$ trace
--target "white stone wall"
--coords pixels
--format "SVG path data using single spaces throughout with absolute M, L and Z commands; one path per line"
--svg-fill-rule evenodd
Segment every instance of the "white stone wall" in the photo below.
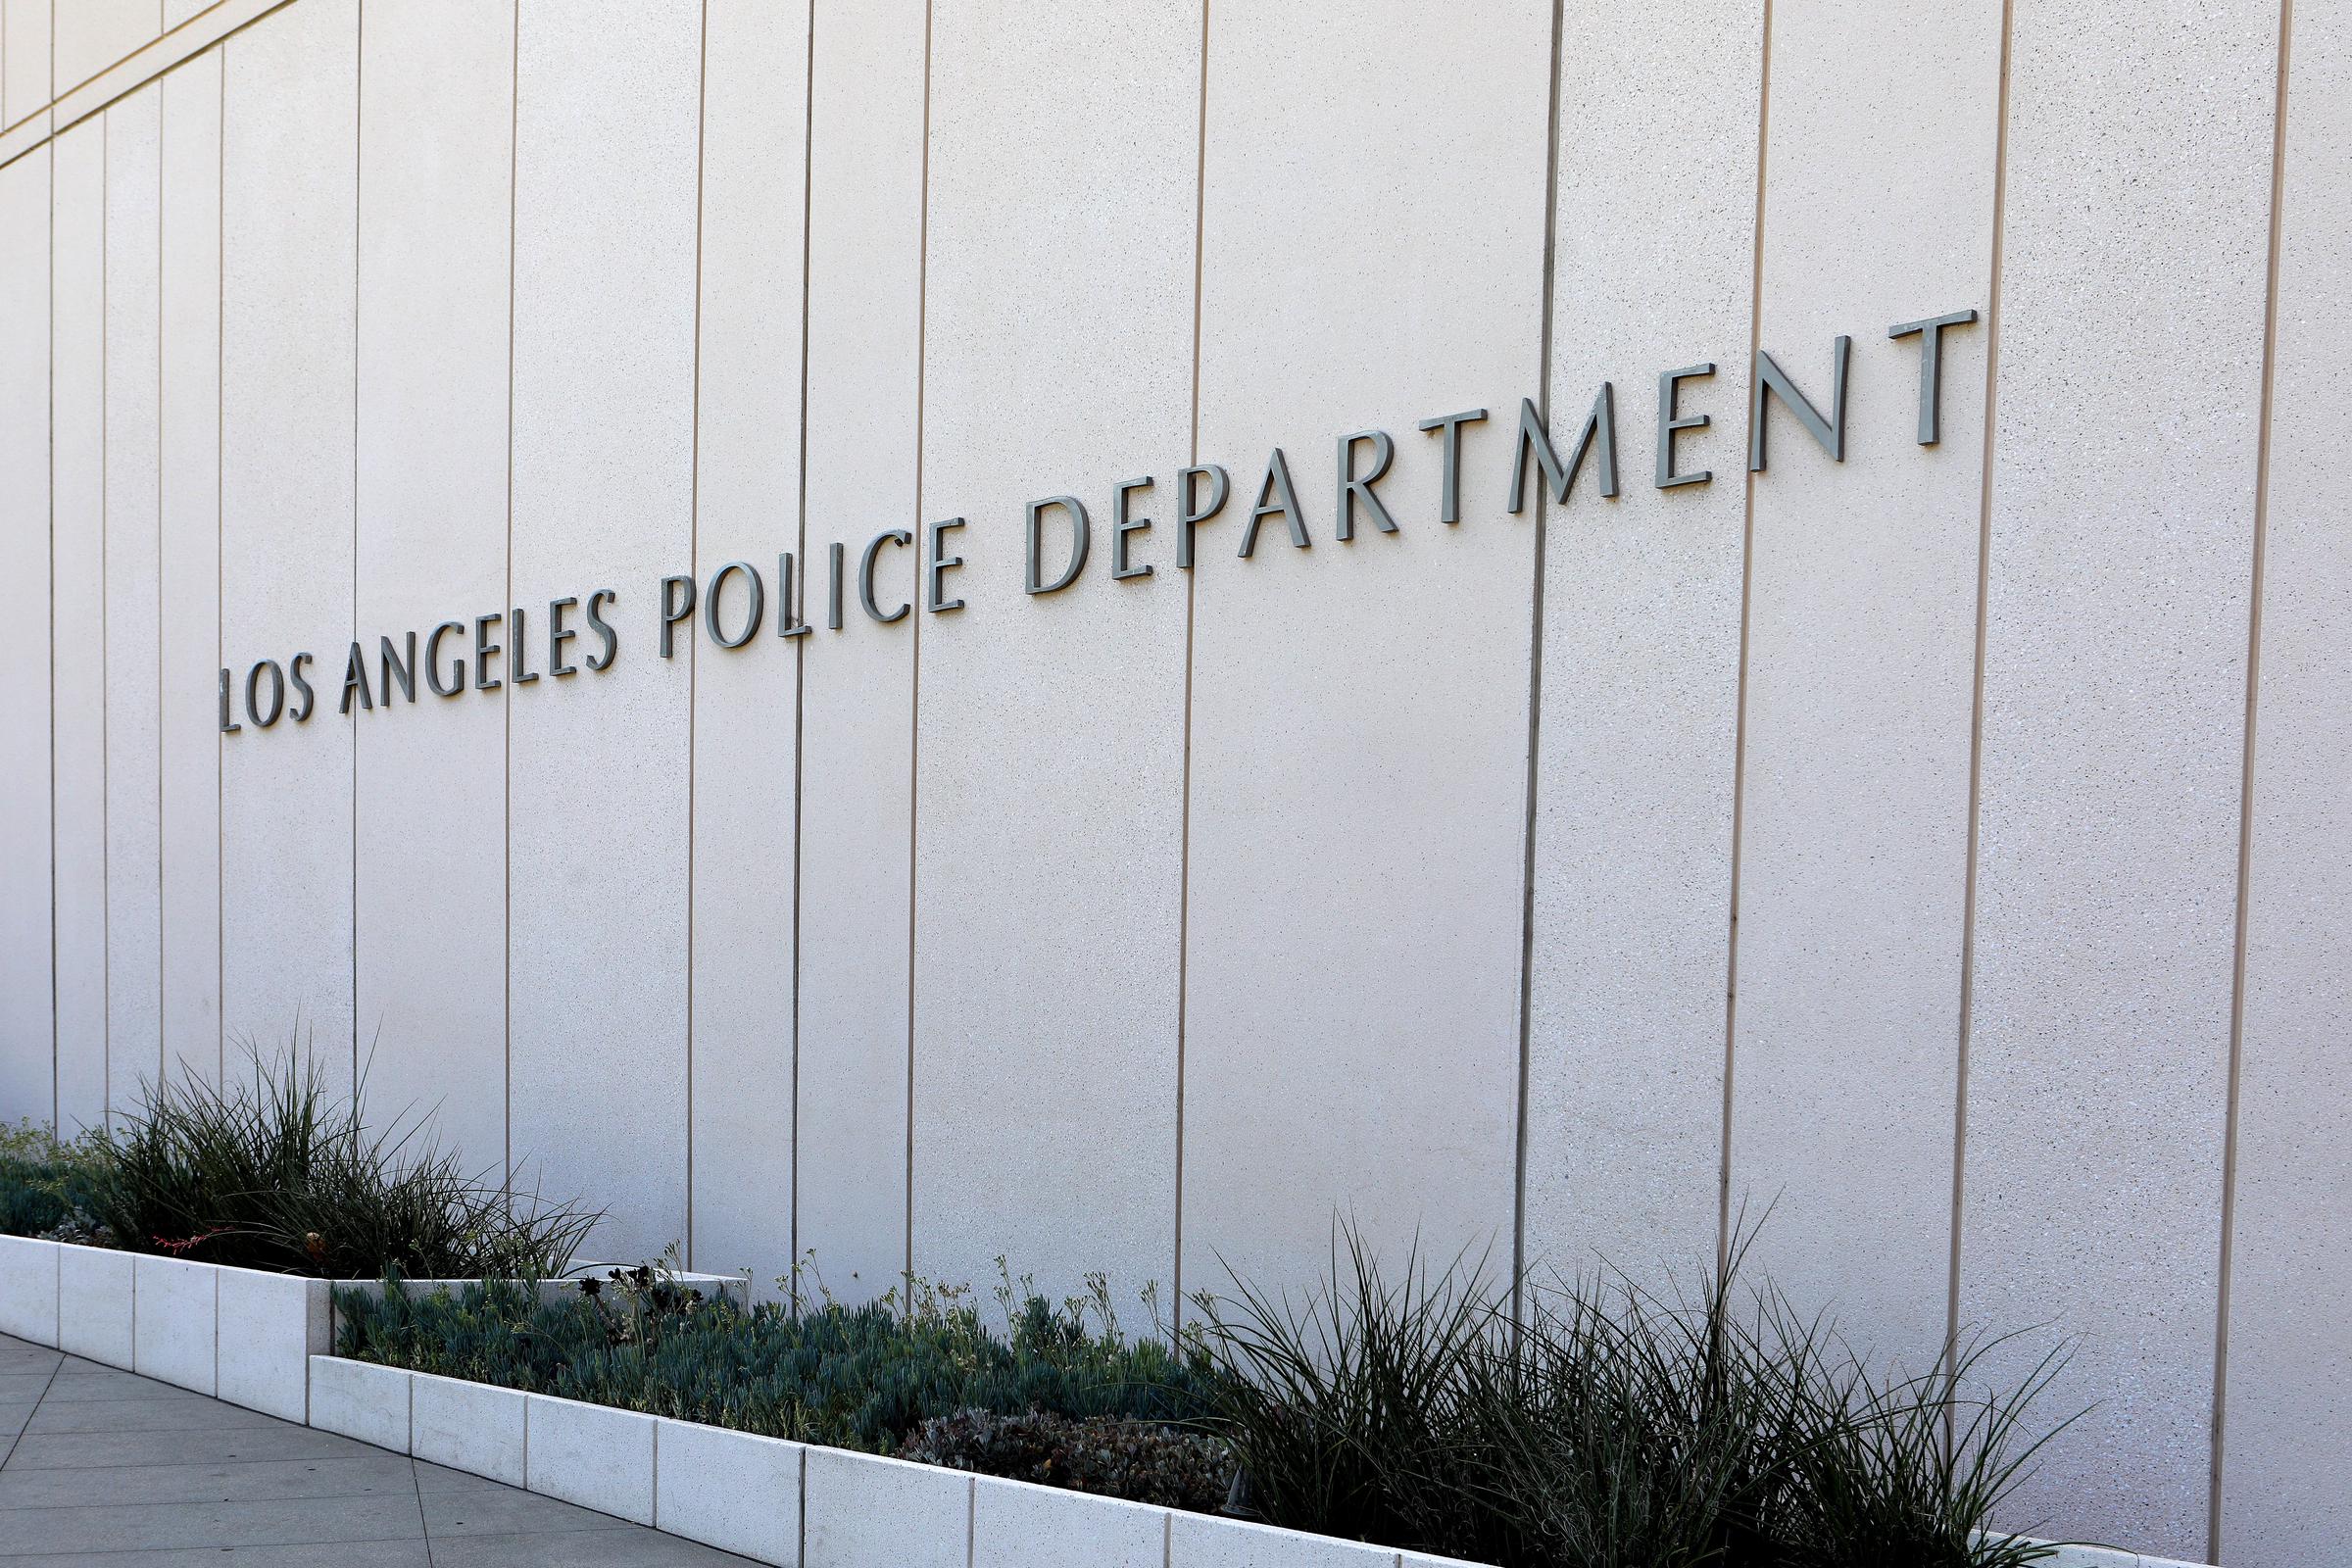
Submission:
M 2015 1526 L 2278 1568 L 2352 1554 L 2339 1456 L 2352 1440 L 2352 562 L 2341 463 L 2352 31 L 2324 5 L 1787 0 L 1014 5 L 969 1 L 0 0 L 0 1115 L 98 1126 L 157 1072 L 214 1076 L 301 1030 L 338 1084 L 365 1068 L 378 1108 L 426 1107 L 473 1162 L 612 1209 L 598 1247 L 773 1276 L 808 1255 L 838 1296 L 1013 1270 L 1188 1292 L 1320 1268 L 1341 1212 L 1384 1246 L 1546 1268 L 1690 1269 L 1770 1205 L 1753 1260 L 1896 1365 L 1929 1365 L 1956 1324 L 2076 1338 L 2049 1413 L 2095 1405 L 2052 1449 Z M 338 713 L 346 650 L 458 621 L 444 662 L 494 613 L 498 687 Z M 1506 510 L 1519 400 L 1536 399 L 1563 448 L 1611 382 L 1620 488 Z M 1772 408 L 1768 470 L 1747 472 L 1750 369 L 1764 352 L 1826 407 L 1834 337 L 1852 336 L 1844 463 Z M 766 622 L 735 651 L 691 619 L 661 658 L 658 582 L 757 565 Z M 1063 592 L 1022 592 L 1026 503 L 1064 494 L 1093 516 L 1087 570 Z M 308 650 L 309 719 L 220 733 L 216 681 Z M 1384 430 L 1396 530 L 1338 527 L 1335 443 Z M 1919 344 L 1888 325 L 1973 308 L 1944 339 L 1940 440 L 1916 441 Z M 1225 466 L 1233 496 L 1178 568 L 1178 469 Z M 552 670 L 547 607 L 572 595 L 573 662 L 598 652 L 586 596 L 612 588 L 612 667 Z M 1694 365 L 1675 460 L 1711 483 L 1655 484 L 1659 372 Z M 1275 514 L 1239 557 L 1272 449 L 1286 453 L 1308 547 Z M 1459 521 L 1440 521 L 1444 444 L 1419 421 L 1484 408 L 1461 431 Z M 1127 490 L 1138 577 L 1111 577 L 1119 486 Z M 780 551 L 813 631 L 778 637 Z M 868 540 L 902 529 L 877 555 L 875 624 L 854 584 Z M 832 546 L 851 567 L 840 631 L 825 624 Z

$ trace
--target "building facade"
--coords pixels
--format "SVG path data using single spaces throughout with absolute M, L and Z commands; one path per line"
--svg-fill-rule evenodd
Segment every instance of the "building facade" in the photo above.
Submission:
M 384 1111 L 425 1107 L 473 1163 L 612 1209 L 597 1248 L 774 1276 L 808 1259 L 837 1295 L 1014 1271 L 1180 1293 L 1312 1277 L 1345 1216 L 1388 1251 L 1686 1277 L 1760 1215 L 1750 1262 L 1895 1364 L 1925 1366 L 1972 1324 L 2074 1345 L 2045 1415 L 2081 1408 L 2011 1523 L 2176 1556 L 2290 1568 L 2352 1555 L 2352 543 L 2342 464 L 2352 251 L 2352 12 L 2308 0 L 1729 0 L 1054 4 L 879 0 L 0 0 L 0 1114 L 103 1126 L 157 1075 L 217 1075 L 298 1039 Z

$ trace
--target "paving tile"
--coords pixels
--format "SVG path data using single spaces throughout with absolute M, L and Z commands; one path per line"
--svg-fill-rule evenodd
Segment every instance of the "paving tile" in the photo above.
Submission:
M 460 1536 L 640 1528 L 623 1519 L 537 1494 L 493 1484 L 481 1490 L 421 1492 L 426 1533 L 434 1540 Z
M 449 1538 L 433 1537 L 430 1555 L 434 1568 L 704 1568 L 708 1565 L 741 1565 L 753 1560 L 634 1526 L 610 1531 Z
M 10 1471 L 21 1469 L 274 1460 L 376 1454 L 383 1451 L 335 1435 L 305 1428 L 285 1425 L 248 1429 L 218 1430 L 202 1434 L 161 1432 L 25 1434 L 6 1463 Z
M 422 1494 L 440 1492 L 466 1492 L 488 1490 L 514 1490 L 493 1479 L 416 1459 L 415 1463 L 416 1486 Z
M 337 1568 L 429 1568 L 431 1562 L 425 1542 L 416 1538 L 376 1542 L 304 1543 L 232 1548 L 195 1547 L 121 1552 L 76 1552 L 9 1557 L 10 1568 L 219 1568 L 224 1558 L 241 1568 L 318 1568 L 321 1564 L 333 1564 Z
M 114 1552 L 174 1548 L 414 1539 L 420 1535 L 416 1497 L 410 1495 L 382 1494 L 320 1499 L 307 1498 L 23 1508 L 10 1511 L 0 1554 L 74 1551 Z
M 38 1396 L 45 1402 L 80 1402 L 129 1400 L 204 1400 L 208 1396 L 180 1388 L 115 1369 L 69 1363 L 58 1368 L 54 1378 Z
M 0 1471 L 0 1511 L 15 1507 L 82 1505 L 100 1501 L 130 1503 L 347 1496 L 372 1493 L 409 1494 L 416 1488 L 407 1460 L 394 1454 L 358 1457 L 233 1463 L 192 1463 L 121 1467 L 27 1470 L 11 1465 Z M 5 1539 L 5 1522 L 0 1520 L 0 1539 Z
M 49 1386 L 52 1374 L 46 1370 L 24 1372 L 0 1371 L 0 1401 L 16 1402 L 40 1399 Z
M 286 1426 L 268 1415 L 208 1399 L 141 1399 L 125 1398 L 88 1401 L 45 1400 L 32 1416 L 25 1430 L 31 1433 L 109 1432 L 203 1432 Z

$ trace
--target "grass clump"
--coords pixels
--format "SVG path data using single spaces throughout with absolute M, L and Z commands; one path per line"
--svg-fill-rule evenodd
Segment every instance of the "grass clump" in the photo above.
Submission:
M 339 1292 L 337 1349 L 341 1355 L 799 1441 L 927 1460 L 1152 1502 L 1194 1504 L 1222 1497 L 1231 1472 L 1220 1447 L 1185 1431 L 1210 1409 L 1201 1370 L 1157 1339 L 1129 1340 L 1120 1330 L 1102 1280 L 1058 1304 L 1004 1277 L 996 1292 L 1004 1330 L 994 1330 L 968 1292 L 917 1282 L 865 1306 L 801 1299 L 749 1306 L 681 1286 L 662 1271 L 639 1267 L 555 1293 L 530 1280 L 489 1281 L 454 1289 L 385 1282 L 382 1292 Z
M 1990 1523 L 2042 1440 L 2027 1441 L 2025 1411 L 2057 1370 L 2048 1357 L 2013 1393 L 1968 1396 L 1995 1344 L 1980 1340 L 1962 1346 L 1952 1366 L 1919 1378 L 1874 1377 L 1822 1318 L 1804 1318 L 1772 1287 L 1740 1288 L 1738 1246 L 1693 1298 L 1665 1299 L 1613 1273 L 1542 1285 L 1523 1281 L 1515 1318 L 1511 1290 L 1465 1256 L 1438 1270 L 1416 1255 L 1392 1276 L 1349 1231 L 1325 1285 L 1297 1303 L 1244 1288 L 1211 1310 L 1200 1334 L 1219 1401 L 1209 1424 L 1239 1455 L 1247 1508 L 1267 1523 L 1523 1568 L 2017 1568 L 2052 1550 L 1997 1532 Z
M 426 1122 L 404 1115 L 372 1127 L 362 1081 L 348 1097 L 329 1085 L 323 1067 L 298 1043 L 274 1057 L 249 1052 L 247 1080 L 217 1085 L 193 1076 L 141 1085 L 139 1103 L 108 1133 L 91 1131 L 71 1145 L 20 1133 L 7 1148 L 44 1156 L 52 1174 L 19 1181 L 0 1159 L 7 1229 L 213 1263 L 330 1278 L 373 1278 L 390 1269 L 424 1278 L 560 1273 L 599 1214 L 515 1195 L 464 1169 L 457 1154 L 435 1145 Z
M 12 1127 L 0 1127 L 0 1233 L 73 1241 L 101 1240 L 90 1217 L 92 1189 L 97 1173 L 96 1134 L 85 1134 L 72 1142 L 58 1139 L 49 1129 L 26 1119 Z

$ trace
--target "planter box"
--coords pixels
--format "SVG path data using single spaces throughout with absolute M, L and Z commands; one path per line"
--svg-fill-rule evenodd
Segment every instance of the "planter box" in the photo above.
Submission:
M 422 1373 L 411 1373 L 411 1450 L 416 1457 L 520 1488 L 526 1483 L 525 1454 L 528 1396 L 519 1391 Z
M 1168 1568 L 1395 1568 L 1399 1555 L 1396 1550 L 1210 1516 L 1178 1512 L 1171 1516 Z M 1434 1564 L 1440 1560 L 1406 1555 L 1407 1563 Z
M 327 1352 L 334 1290 L 380 1290 L 380 1282 L 333 1282 L 0 1236 L 0 1332 L 213 1395 L 229 1401 L 643 1524 L 771 1564 L 808 1568 L 1474 1568 L 1446 1559 L 758 1436 L 335 1357 Z M 2194 1568 L 2098 1547 L 2063 1546 L 2051 1568 Z M 684 1276 L 685 1282 L 746 1300 L 749 1282 L 734 1276 Z M 552 1297 L 577 1288 L 577 1281 L 546 1283 Z
M 525 1485 L 531 1491 L 649 1526 L 655 1521 L 655 1416 L 637 1412 L 532 1394 L 526 1396 Z
M 804 1448 L 800 1444 L 711 1426 L 663 1418 L 658 1420 L 655 1439 L 655 1526 L 661 1530 L 768 1563 L 799 1563 Z
M 134 1367 L 134 1254 L 64 1244 L 43 1244 L 57 1248 L 59 1263 L 59 1335 L 55 1348 L 75 1355 L 127 1370 Z
M 133 1267 L 133 1371 L 209 1396 L 217 1392 L 219 1270 L 206 1265 L 157 1256 L 137 1255 Z
M 803 1507 L 805 1531 L 804 1568 L 968 1568 L 968 1547 L 974 1477 L 961 1472 L 813 1446 L 807 1448 Z
M 310 1425 L 405 1454 L 411 1451 L 413 1374 L 404 1369 L 329 1356 L 313 1356 L 310 1360 Z
M 59 1335 L 59 1251 L 57 1244 L 11 1236 L 0 1236 L 0 1333 L 55 1348 Z

